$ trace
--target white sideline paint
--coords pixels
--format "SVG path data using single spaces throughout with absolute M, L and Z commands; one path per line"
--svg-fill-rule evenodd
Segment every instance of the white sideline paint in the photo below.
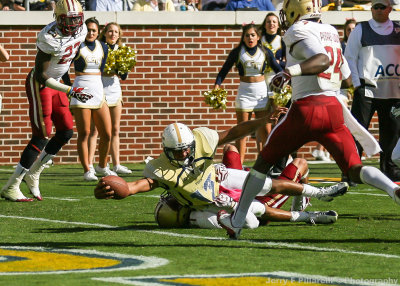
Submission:
M 354 254 L 358 255 L 379 257 L 400 259 L 400 256 L 398 255 L 380 253 L 366 252 L 356 251 L 334 248 L 327 248 L 312 246 L 296 244 L 292 243 L 274 242 L 261 242 L 249 240 L 230 240 L 230 242 L 234 242 L 242 244 L 244 243 L 258 245 L 262 245 L 271 246 L 279 248 L 296 249 L 317 251 L 326 252 L 336 252 L 346 254 Z M 119 228 L 121 226 L 114 226 L 102 224 L 81 222 L 73 222 L 69 221 L 53 220 L 44 218 L 28 217 L 17 216 L 1 215 L 0 213 L 0 218 L 19 219 L 29 220 L 37 222 L 37 221 L 71 225 L 77 225 L 88 226 L 111 229 Z M 162 231 L 136 230 L 131 231 L 142 232 L 166 236 L 186 238 L 196 239 L 200 239 L 218 241 L 224 241 L 229 239 L 222 237 L 211 237 L 201 236 L 189 234 L 184 234 Z

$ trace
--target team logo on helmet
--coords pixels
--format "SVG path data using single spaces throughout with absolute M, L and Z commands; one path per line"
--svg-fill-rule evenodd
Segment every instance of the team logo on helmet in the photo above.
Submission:
M 80 32 L 82 28 L 83 24 L 83 11 L 80 3 L 75 0 L 59 0 L 56 4 L 54 13 L 58 27 L 64 35 L 68 35 L 72 36 Z
M 284 0 L 282 8 L 280 12 L 280 17 L 283 29 L 287 29 L 296 22 L 300 20 L 311 19 L 319 19 L 321 16 L 321 8 L 322 4 L 321 0 Z
M 174 123 L 167 126 L 164 130 L 162 137 L 162 142 L 164 151 L 171 163 L 179 167 L 191 167 L 194 160 L 195 148 L 195 139 L 193 134 L 189 127 L 183 124 L 179 123 Z

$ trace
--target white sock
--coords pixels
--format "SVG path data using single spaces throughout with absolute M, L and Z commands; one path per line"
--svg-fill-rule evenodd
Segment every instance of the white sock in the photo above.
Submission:
M 55 157 L 55 155 L 49 154 L 47 153 L 43 150 L 36 161 L 33 164 L 29 170 L 29 171 L 31 174 L 35 173 L 39 174 L 43 171 L 44 167 L 44 166 L 47 162 Z
M 247 176 L 243 186 L 243 188 L 239 202 L 237 207 L 231 220 L 232 226 L 235 227 L 242 227 L 245 222 L 247 213 L 252 202 L 256 195 L 258 195 L 261 190 L 263 190 L 265 184 L 267 180 L 271 181 L 266 174 L 261 173 L 253 169 L 252 168 Z
M 17 187 L 21 184 L 22 180 L 26 173 L 27 173 L 28 169 L 25 169 L 19 162 L 14 172 L 7 182 L 5 186 L 1 189 L 4 190 L 10 187 L 10 186 Z
M 360 178 L 362 182 L 369 185 L 384 191 L 392 198 L 394 197 L 394 191 L 398 189 L 399 187 L 387 177 L 378 169 L 374 167 L 370 166 L 363 166 L 361 169 L 360 174 Z
M 320 197 L 321 193 L 321 189 L 317 187 L 312 186 L 307 184 L 303 184 L 303 188 L 302 195 L 306 197 Z
M 293 211 L 291 212 L 292 216 L 290 220 L 292 222 L 307 222 L 309 219 L 309 214 L 307 212 L 303 212 Z

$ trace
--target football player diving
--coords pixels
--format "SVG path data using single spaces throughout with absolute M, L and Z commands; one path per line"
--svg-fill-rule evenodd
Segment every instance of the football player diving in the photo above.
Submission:
M 186 226 L 190 217 L 191 224 L 204 228 L 219 227 L 216 221 L 216 213 L 222 208 L 233 209 L 240 195 L 240 190 L 247 175 L 246 171 L 235 169 L 226 169 L 216 166 L 213 159 L 218 146 L 226 144 L 249 134 L 268 121 L 267 117 L 241 123 L 228 130 L 219 133 L 206 127 L 202 127 L 192 130 L 184 124 L 174 123 L 167 126 L 164 130 L 162 137 L 162 142 L 164 151 L 157 159 L 151 160 L 146 164 L 143 174 L 145 178 L 128 183 L 130 195 L 153 190 L 160 187 L 166 190 L 173 198 L 174 202 L 170 198 L 166 199 L 163 196 L 156 210 L 156 221 L 163 227 Z M 285 201 L 284 195 L 299 196 L 300 200 L 304 190 L 313 197 L 329 201 L 335 197 L 344 194 L 348 188 L 347 183 L 341 183 L 325 188 L 318 188 L 305 184 L 296 183 L 307 173 L 307 166 L 304 161 L 299 160 L 288 165 L 282 175 L 287 179 L 269 179 L 264 186 L 263 192 L 254 203 L 246 218 L 246 227 L 254 228 L 260 224 L 256 217 L 264 214 L 269 201 L 279 206 Z M 316 222 L 317 223 L 331 223 L 337 220 L 337 212 L 287 212 L 277 209 L 268 208 L 267 215 L 267 220 Z M 94 191 L 96 199 L 108 199 L 113 198 L 114 192 L 108 184 L 100 180 Z M 168 216 L 176 212 L 180 218 L 172 221 Z M 273 197 L 263 198 L 267 193 Z M 238 161 L 241 168 L 240 157 L 236 156 Z M 231 161 L 231 166 L 235 168 L 235 162 Z M 273 195 L 279 193 L 279 198 Z M 302 210 L 301 206 L 296 210 Z
M 38 200 L 43 200 L 39 188 L 39 177 L 47 162 L 53 158 L 62 147 L 69 141 L 73 134 L 73 119 L 69 109 L 69 102 L 68 97 L 74 97 L 83 102 L 93 97 L 81 87 L 72 87 L 60 82 L 61 77 L 67 72 L 73 59 L 76 54 L 81 42 L 85 40 L 87 29 L 83 22 L 83 14 L 81 5 L 75 0 L 59 0 L 56 4 L 54 15 L 56 20 L 43 28 L 38 35 L 37 42 L 37 54 L 35 60 L 35 65 L 28 75 L 26 81 L 26 92 L 29 102 L 29 115 L 31 123 L 32 133 L 31 139 L 23 151 L 19 162 L 14 172 L 2 189 L 0 197 L 16 202 L 28 202 L 34 199 L 26 197 L 20 190 L 20 182 L 24 179 L 32 195 Z M 53 123 L 55 127 L 55 135 L 50 138 Z

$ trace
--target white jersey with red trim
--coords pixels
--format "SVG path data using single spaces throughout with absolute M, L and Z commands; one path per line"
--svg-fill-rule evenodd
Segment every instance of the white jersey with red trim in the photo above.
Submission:
M 56 22 L 52 22 L 42 29 L 38 35 L 36 44 L 38 49 L 47 54 L 51 55 L 50 64 L 46 72 L 48 76 L 58 80 L 69 70 L 70 65 L 78 50 L 80 45 L 85 39 L 87 32 L 86 24 L 83 24 L 82 29 L 74 36 L 64 36 L 57 27 Z
M 329 96 L 336 96 L 341 84 L 342 78 L 342 74 L 341 69 L 344 61 L 339 36 L 336 29 L 330 25 L 303 20 L 297 22 L 290 27 L 283 37 L 288 50 L 287 57 L 287 66 L 291 66 L 303 62 L 308 58 L 316 54 L 323 53 L 329 57 L 330 61 L 330 66 L 326 71 L 317 75 L 297 76 L 291 78 L 293 91 L 292 96 L 294 100 L 308 96 L 321 94 Z M 306 51 L 296 51 L 296 48 L 300 50 L 299 46 Z M 302 41 L 306 46 L 297 44 Z M 298 55 L 306 55 L 306 57 Z

